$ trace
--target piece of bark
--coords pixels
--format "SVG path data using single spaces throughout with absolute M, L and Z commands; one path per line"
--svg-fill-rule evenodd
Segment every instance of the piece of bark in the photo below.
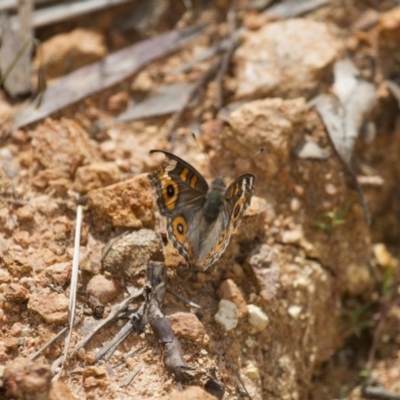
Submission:
M 296 17 L 305 14 L 325 5 L 329 3 L 332 0 L 308 0 L 304 1 L 292 0 L 287 0 L 281 2 L 275 3 L 264 12 L 266 14 L 271 14 L 280 18 L 284 19 Z
M 52 6 L 44 7 L 34 12 L 32 22 L 34 28 L 42 27 L 69 19 L 75 18 L 80 16 L 98 11 L 102 9 L 134 1 L 132 0 L 79 0 L 81 1 L 61 2 L 59 4 Z M 11 26 L 14 27 L 16 23 L 14 17 L 11 17 Z
M 179 32 L 174 31 L 140 42 L 109 55 L 100 61 L 77 70 L 60 79 L 56 84 L 45 91 L 41 99 L 41 107 L 37 108 L 35 102 L 29 105 L 15 121 L 16 127 L 21 127 L 40 120 L 61 109 L 102 90 L 106 89 L 139 71 L 147 64 L 176 50 L 200 34 L 202 28 L 194 27 Z
M 3 76 L 5 76 L 4 87 L 8 94 L 13 98 L 31 93 L 31 54 L 33 39 L 32 17 L 33 11 L 33 0 L 20 0 L 18 10 L 17 22 L 15 28 L 10 23 L 10 19 L 6 13 L 2 13 L 0 19 L 0 30 L 2 33 L 2 44 L 0 50 L 0 69 Z
M 14 10 L 18 8 L 18 4 L 19 0 L 1 0 L 0 5 L 0 11 Z M 35 6 L 42 5 L 48 3 L 53 3 L 57 1 L 61 3 L 65 0 L 34 0 L 34 2 Z
M 147 271 L 147 279 L 145 292 L 147 317 L 149 323 L 155 335 L 164 348 L 164 361 L 168 371 L 175 375 L 178 382 L 186 382 L 194 378 L 191 372 L 192 368 L 187 365 L 183 359 L 181 348 L 178 340 L 175 336 L 172 330 L 171 323 L 164 315 L 161 310 L 161 307 L 165 297 L 166 291 L 166 273 L 164 264 L 159 262 L 154 262 L 149 264 Z

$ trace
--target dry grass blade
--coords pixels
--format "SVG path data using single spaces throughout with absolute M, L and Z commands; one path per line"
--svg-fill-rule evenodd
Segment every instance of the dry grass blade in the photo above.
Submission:
M 142 365 L 138 367 L 127 376 L 120 385 L 120 387 L 123 387 L 129 385 L 134 378 L 141 372 L 144 367 L 143 365 Z
M 70 289 L 69 310 L 69 316 L 68 333 L 66 337 L 65 342 L 64 349 L 59 370 L 54 378 L 57 379 L 61 375 L 64 363 L 67 357 L 73 330 L 75 314 L 76 302 L 77 285 L 78 281 L 79 267 L 80 243 L 82 222 L 83 214 L 83 209 L 81 205 L 78 205 L 77 209 L 76 218 L 75 230 L 74 247 L 72 267 L 72 272 Z
M 73 352 L 75 353 L 81 348 L 85 346 L 95 334 L 107 324 L 117 317 L 121 312 L 126 310 L 130 303 L 137 298 L 142 295 L 144 289 L 136 289 L 129 297 L 119 304 L 113 307 L 109 315 L 96 326 L 90 334 L 89 334 L 80 341 L 76 345 Z
M 47 342 L 37 351 L 29 357 L 30 360 L 34 360 L 47 348 L 52 344 L 67 331 L 68 327 L 65 327 Z
M 202 29 L 195 26 L 179 32 L 173 31 L 138 43 L 111 54 L 100 61 L 82 68 L 69 74 L 62 78 L 53 86 L 47 89 L 43 94 L 40 108 L 36 109 L 36 102 L 31 103 L 17 118 L 15 122 L 17 127 L 21 127 L 44 118 L 57 111 L 104 89 L 108 88 L 142 69 L 145 65 L 176 50 L 199 35 Z
M 170 287 L 167 287 L 168 292 L 169 292 L 182 301 L 187 304 L 194 308 L 201 309 L 201 306 L 194 302 L 186 298 L 176 291 Z
M 126 323 L 123 327 L 112 340 L 111 342 L 105 345 L 96 353 L 95 358 L 96 362 L 105 357 L 106 360 L 110 360 L 109 359 L 120 344 L 134 331 L 140 331 L 140 329 L 137 329 L 134 323 L 132 323 L 132 319 Z M 145 323 L 143 319 L 145 311 L 144 303 L 136 312 L 135 316 L 138 321 Z

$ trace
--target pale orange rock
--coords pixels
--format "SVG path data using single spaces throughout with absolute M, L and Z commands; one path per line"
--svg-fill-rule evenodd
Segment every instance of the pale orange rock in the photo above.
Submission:
M 67 385 L 63 382 L 59 380 L 57 380 L 52 382 L 49 395 L 49 400 L 76 400 L 76 398 L 70 391 Z
M 107 49 L 104 41 L 104 37 L 99 33 L 84 29 L 78 28 L 69 33 L 59 34 L 41 44 L 34 63 L 37 69 L 41 65 L 46 65 L 45 71 L 48 79 L 64 75 L 84 66 L 94 62 L 104 57 L 107 53 Z
M 5 293 L 5 299 L 10 302 L 13 303 L 21 303 L 25 302 L 29 299 L 30 295 L 30 293 L 28 289 L 27 289 L 23 286 L 19 284 L 13 283 L 11 283 L 8 287 Z
M 111 162 L 98 162 L 87 165 L 78 168 L 75 175 L 74 190 L 81 193 L 86 193 L 91 190 L 100 188 L 108 186 L 118 182 L 121 180 L 121 174 L 119 169 L 115 163 Z
M 146 174 L 142 174 L 136 176 L 132 179 L 103 188 L 90 191 L 88 194 L 88 203 L 92 210 L 100 217 L 104 220 L 110 221 L 116 226 L 125 227 L 129 227 L 137 229 L 144 227 L 154 227 L 154 202 L 152 190 L 152 186 Z
M 206 392 L 205 390 L 199 387 L 195 386 L 191 386 L 182 391 L 175 390 L 170 394 L 169 399 L 170 400 L 215 400 L 215 397 Z
M 176 336 L 191 340 L 202 344 L 205 334 L 206 334 L 204 326 L 195 315 L 191 313 L 182 312 L 178 312 L 168 316 L 168 318 L 171 322 L 173 330 Z
M 218 290 L 218 292 L 221 298 L 228 300 L 232 302 L 236 305 L 238 312 L 238 319 L 245 317 L 248 313 L 246 301 L 242 293 L 236 284 L 232 279 L 227 279 L 222 282 Z
M 94 296 L 97 299 L 103 304 L 106 304 L 118 296 L 118 287 L 114 281 L 110 279 L 108 279 L 103 275 L 94 275 L 90 280 L 86 288 L 87 293 Z
M 63 324 L 67 322 L 68 318 L 68 312 L 69 302 L 66 296 L 62 294 L 54 293 L 33 293 L 30 297 L 28 304 L 28 310 L 33 311 L 40 315 L 47 323 L 52 324 Z

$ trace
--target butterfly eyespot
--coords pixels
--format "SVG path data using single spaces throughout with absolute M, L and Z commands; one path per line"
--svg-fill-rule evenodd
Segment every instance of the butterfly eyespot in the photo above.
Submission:
M 173 185 L 171 184 L 169 184 L 166 188 L 166 192 L 168 197 L 173 197 L 175 194 L 175 190 Z
M 165 179 L 163 183 L 162 192 L 162 197 L 164 205 L 170 210 L 174 210 L 176 206 L 179 196 L 179 188 L 176 182 L 171 179 Z
M 172 230 L 174 235 L 179 242 L 183 242 L 185 240 L 187 232 L 188 226 L 187 228 L 187 223 L 184 217 L 182 216 L 177 216 L 172 222 Z

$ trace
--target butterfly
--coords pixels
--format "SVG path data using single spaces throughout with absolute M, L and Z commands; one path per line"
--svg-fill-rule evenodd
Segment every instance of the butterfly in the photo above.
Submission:
M 155 188 L 158 206 L 161 214 L 167 218 L 166 226 L 168 238 L 190 266 L 206 269 L 218 260 L 225 250 L 229 242 L 231 231 L 239 225 L 245 210 L 249 206 L 254 189 L 255 175 L 251 174 L 244 174 L 233 181 L 227 188 L 222 178 L 213 179 L 210 188 L 205 179 L 194 167 L 175 155 L 161 150 L 151 150 L 150 153 L 163 153 L 166 157 L 164 164 L 148 176 Z

